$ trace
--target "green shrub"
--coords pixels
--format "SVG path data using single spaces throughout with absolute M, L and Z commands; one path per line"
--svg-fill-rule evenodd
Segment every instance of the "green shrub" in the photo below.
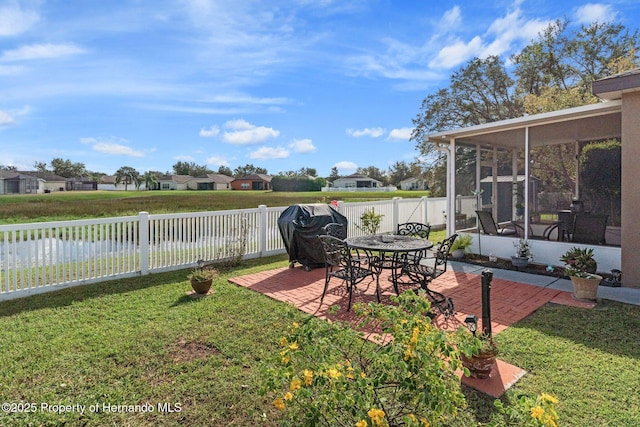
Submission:
M 455 343 L 459 334 L 469 334 L 464 327 L 455 332 L 443 331 L 432 325 L 429 315 L 430 305 L 426 298 L 410 291 L 392 299 L 397 305 L 370 304 L 366 306 L 356 305 L 356 314 L 365 320 L 357 327 L 361 330 L 378 330 L 381 334 L 356 332 L 350 325 L 337 322 L 331 323 L 311 318 L 301 322 L 294 322 L 289 335 L 280 339 L 281 350 L 277 357 L 266 369 L 264 392 L 269 394 L 275 407 L 283 411 L 285 425 L 324 425 L 391 426 L 446 425 L 466 403 L 460 388 L 460 382 L 455 373 L 456 369 L 463 369 Z

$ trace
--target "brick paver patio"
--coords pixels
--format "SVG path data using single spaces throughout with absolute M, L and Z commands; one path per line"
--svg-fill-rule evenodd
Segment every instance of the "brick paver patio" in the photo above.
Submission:
M 345 286 L 338 279 L 332 279 L 323 302 L 320 301 L 324 285 L 325 269 L 321 268 L 305 271 L 303 267 L 285 268 L 276 269 L 232 278 L 231 282 L 264 294 L 281 301 L 289 302 L 305 312 L 315 316 L 332 320 L 351 321 L 357 320 L 353 312 L 346 312 L 348 296 Z M 572 303 L 572 296 L 567 292 L 500 279 L 494 277 L 491 286 L 491 309 L 493 334 L 498 333 L 509 326 L 531 314 L 541 306 L 551 301 L 559 303 Z M 481 276 L 477 274 L 448 271 L 432 283 L 431 288 L 453 298 L 456 313 L 455 318 L 446 319 L 440 314 L 434 320 L 434 324 L 441 328 L 454 329 L 463 324 L 466 314 L 474 314 L 481 319 Z M 462 382 L 495 397 L 499 396 L 526 373 L 517 367 L 499 361 L 489 379 L 483 380 L 462 377 Z M 364 281 L 353 294 L 353 302 L 369 302 L 376 301 L 374 282 Z M 394 294 L 392 285 L 389 280 L 389 273 L 383 271 L 380 277 L 381 297 L 383 303 L 390 303 L 389 297 Z M 336 312 L 329 313 L 329 307 L 338 304 L 341 308 Z M 409 289 L 401 286 L 401 291 Z

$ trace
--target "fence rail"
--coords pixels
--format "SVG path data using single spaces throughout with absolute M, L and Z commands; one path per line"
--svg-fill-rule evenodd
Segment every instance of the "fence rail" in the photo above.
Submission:
M 0 301 L 51 291 L 67 287 L 195 266 L 198 260 L 222 260 L 240 252 L 244 258 L 256 258 L 286 252 L 276 222 L 286 207 L 269 207 L 262 205 L 257 208 L 237 210 L 153 215 L 143 212 L 135 216 L 11 225 L 0 225 Z M 348 235 L 360 235 L 364 233 L 357 226 L 363 213 L 371 208 L 383 216 L 380 232 L 393 232 L 399 223 L 412 221 L 441 225 L 445 223 L 446 198 L 424 198 L 417 199 L 395 199 L 384 201 L 349 203 L 338 202 L 337 210 L 348 218 Z

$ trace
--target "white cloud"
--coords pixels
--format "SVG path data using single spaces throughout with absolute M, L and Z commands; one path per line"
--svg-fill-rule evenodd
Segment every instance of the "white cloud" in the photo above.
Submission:
M 466 43 L 458 39 L 453 43 L 442 48 L 437 55 L 429 64 L 430 67 L 451 68 L 456 66 L 464 62 L 478 53 L 481 49 L 483 45 L 482 40 L 479 36 L 475 36 L 472 40 Z
M 121 143 L 107 140 L 105 141 L 92 137 L 80 138 L 81 143 L 92 146 L 93 150 L 102 153 L 112 155 L 122 155 L 132 157 L 143 157 L 146 155 L 141 151 L 135 150 Z M 119 138 L 115 138 L 119 141 L 126 143 L 126 140 Z
M 459 26 L 462 20 L 461 17 L 461 12 L 460 7 L 456 5 L 452 8 L 444 13 L 440 21 L 441 28 L 446 29 L 450 29 L 450 28 Z
M 388 139 L 402 140 L 406 140 L 407 142 L 410 138 L 413 130 L 413 128 L 406 127 L 404 128 L 400 128 L 392 129 L 389 134 Z
M 605 23 L 614 22 L 618 13 L 612 9 L 611 5 L 609 5 L 598 3 L 589 3 L 576 8 L 575 14 L 577 23 L 582 24 L 590 24 L 594 22 Z
M 5 51 L 0 59 L 7 61 L 16 61 L 42 59 L 56 58 L 81 54 L 85 52 L 83 49 L 73 44 L 35 44 L 33 45 L 23 46 L 19 48 Z
M 218 166 L 227 166 L 229 165 L 228 161 L 224 158 L 219 156 L 212 156 L 206 159 L 206 163 L 209 165 Z
M 93 147 L 94 150 L 103 153 L 113 155 L 123 155 L 133 157 L 144 157 L 144 153 L 140 151 L 134 150 L 131 148 L 120 144 L 114 143 L 103 142 L 101 143 L 96 143 Z
M 219 133 L 220 132 L 218 128 L 214 126 L 212 126 L 208 129 L 206 129 L 202 128 L 199 133 L 199 136 L 204 137 L 216 137 Z
M 25 11 L 19 8 L 17 4 L 12 5 L 8 5 L 0 8 L 0 36 L 13 36 L 24 32 L 30 29 L 39 19 L 38 13 L 34 11 Z
M 15 119 L 10 115 L 6 112 L 0 110 L 0 126 L 6 126 L 15 124 Z
M 316 151 L 316 147 L 313 144 L 311 139 L 298 139 L 300 140 L 295 140 L 287 146 L 290 148 L 296 153 L 311 153 Z
M 441 47 L 436 56 L 429 62 L 429 66 L 435 68 L 449 69 L 457 66 L 474 57 L 485 58 L 490 55 L 502 55 L 513 50 L 516 43 L 528 42 L 535 37 L 548 26 L 549 22 L 537 19 L 525 19 L 520 8 L 521 0 L 515 0 L 506 16 L 495 19 L 483 35 L 476 35 L 468 41 L 461 40 L 458 36 L 454 38 L 445 46 Z
M 347 129 L 347 134 L 353 137 L 369 136 L 373 138 L 377 138 L 381 136 L 385 133 L 385 129 L 379 127 L 376 128 L 367 128 L 360 130 L 351 129 Z
M 232 131 L 223 133 L 223 140 L 228 143 L 236 145 L 248 145 L 261 143 L 271 138 L 275 138 L 279 136 L 280 132 L 269 127 L 256 126 L 242 119 L 225 122 L 224 128 L 232 129 Z
M 6 66 L 0 65 L 0 75 L 6 75 L 4 76 L 13 75 L 17 75 L 21 73 L 25 70 L 25 67 L 21 66 Z
M 290 155 L 289 151 L 281 147 L 262 147 L 257 150 L 250 153 L 248 158 L 255 159 L 259 159 L 263 160 L 270 159 L 279 159 L 286 158 Z
M 332 166 L 337 168 L 341 174 L 349 174 L 353 173 L 357 170 L 357 166 L 354 162 L 346 161 L 340 161 Z

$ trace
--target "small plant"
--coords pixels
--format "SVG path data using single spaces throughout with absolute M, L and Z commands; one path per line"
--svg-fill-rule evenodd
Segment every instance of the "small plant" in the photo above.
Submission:
M 519 239 L 518 241 L 513 243 L 515 248 L 516 248 L 516 256 L 522 258 L 533 258 L 533 255 L 531 251 L 531 245 L 529 241 L 524 239 Z
M 589 248 L 583 248 L 573 247 L 560 257 L 560 259 L 565 265 L 565 273 L 569 276 L 584 278 L 592 278 L 597 270 L 597 263 L 594 257 L 593 249 Z
M 471 246 L 473 238 L 472 234 L 460 234 L 454 241 L 450 249 L 451 253 L 456 250 L 463 250 L 464 252 L 468 252 Z
M 379 230 L 382 219 L 385 216 L 382 214 L 377 214 L 373 208 L 369 209 L 371 210 L 367 210 L 360 216 L 361 224 L 359 225 L 355 224 L 358 228 L 367 234 L 370 235 L 376 234 Z
M 188 279 L 190 280 L 202 282 L 211 279 L 217 278 L 219 274 L 217 270 L 212 268 L 204 268 L 202 269 L 195 269 L 188 275 Z
M 210 267 L 205 267 L 205 262 L 202 260 L 198 260 L 198 267 L 193 270 L 188 274 L 187 278 L 192 281 L 199 282 L 203 282 L 208 280 L 217 278 L 220 275 L 217 269 Z

